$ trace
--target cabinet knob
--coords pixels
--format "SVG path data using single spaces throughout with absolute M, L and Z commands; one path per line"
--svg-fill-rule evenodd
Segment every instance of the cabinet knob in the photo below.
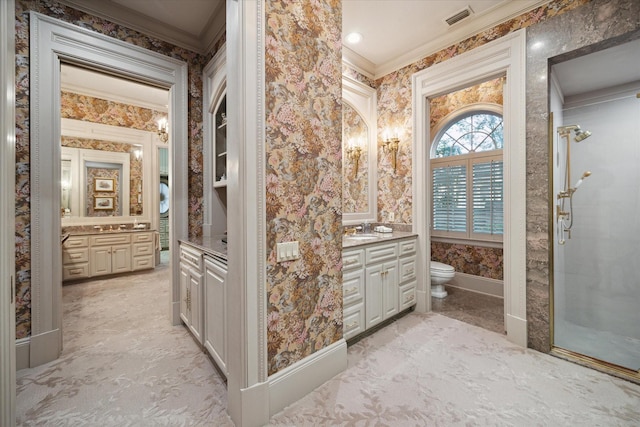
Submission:
M 344 296 L 347 296 L 356 293 L 358 291 L 358 287 L 353 287 L 346 290 L 345 289 Z

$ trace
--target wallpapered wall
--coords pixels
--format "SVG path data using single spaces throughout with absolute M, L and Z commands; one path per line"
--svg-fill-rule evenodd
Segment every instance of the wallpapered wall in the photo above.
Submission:
M 431 240 L 431 259 L 451 265 L 459 272 L 501 280 L 503 276 L 503 249 L 499 248 L 438 242 Z M 436 136 L 436 130 L 442 127 L 456 111 L 477 103 L 503 105 L 503 86 L 505 78 L 501 77 L 430 99 L 429 104 L 431 135 Z
M 35 11 L 90 30 L 184 61 L 188 64 L 189 95 L 188 99 L 189 177 L 189 236 L 197 236 L 201 234 L 203 218 L 202 213 L 203 183 L 202 172 L 202 68 L 225 41 L 221 39 L 211 53 L 205 57 L 196 53 L 173 45 L 108 21 L 62 5 L 54 0 L 16 0 L 16 337 L 20 339 L 29 336 L 31 331 L 30 294 L 30 246 L 31 240 L 30 229 L 29 182 L 30 168 L 29 133 L 29 11 Z
M 363 119 L 354 108 L 347 103 L 343 101 L 343 136 L 342 138 L 344 151 L 343 176 L 343 203 L 342 207 L 343 213 L 350 213 L 365 212 L 369 209 L 368 205 L 369 177 L 368 169 L 369 165 L 368 157 L 368 131 L 367 126 Z M 358 145 L 362 148 L 356 175 L 355 161 L 349 159 L 346 149 L 349 142 L 361 140 Z
M 351 77 L 377 89 L 378 123 L 378 217 L 380 221 L 387 222 L 389 212 L 394 212 L 395 222 L 411 224 L 413 220 L 412 215 L 412 179 L 411 175 L 412 139 L 412 106 L 411 76 L 417 72 L 499 38 L 511 32 L 537 24 L 559 14 L 566 12 L 590 1 L 591 0 L 554 0 L 547 4 L 485 31 L 393 72 L 373 82 L 355 71 L 346 68 L 345 72 Z M 391 169 L 389 156 L 383 152 L 381 143 L 384 130 L 397 128 L 402 129 L 397 168 L 395 172 Z
M 139 188 L 138 185 L 142 188 L 143 174 L 142 160 L 137 158 L 131 145 L 117 142 L 99 140 L 93 139 L 61 136 L 61 146 L 65 147 L 87 149 L 112 152 L 118 152 L 129 153 L 130 159 L 130 215 L 142 214 L 142 205 L 138 206 L 137 195 L 139 193 L 135 189 Z M 88 198 L 87 201 L 91 200 L 94 194 L 92 187 L 87 194 Z M 114 212 L 104 212 L 98 215 L 87 215 L 90 216 L 107 216 Z M 68 231 L 73 228 L 67 227 Z M 141 190 L 139 194 L 144 194 Z M 138 207 L 140 210 L 138 214 Z
M 275 251 L 269 251 L 267 262 L 267 311 L 268 373 L 272 374 L 337 341 L 342 337 L 342 244 L 341 235 L 342 171 L 341 139 L 342 121 L 341 90 L 341 0 L 318 0 L 313 2 L 268 1 L 266 5 L 266 95 L 266 178 L 267 248 L 276 248 L 276 242 L 299 241 L 301 257 L 296 261 L 277 263 Z

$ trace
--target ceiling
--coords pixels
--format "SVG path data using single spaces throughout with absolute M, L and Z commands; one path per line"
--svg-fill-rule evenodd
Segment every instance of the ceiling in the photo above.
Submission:
M 362 34 L 363 40 L 357 45 L 348 45 L 345 41 L 343 51 L 345 60 L 357 69 L 370 77 L 377 78 L 511 18 L 549 1 L 545 0 L 342 0 L 343 35 L 356 31 Z M 214 41 L 224 33 L 226 17 L 225 0 L 59 0 L 73 7 L 127 26 L 200 53 L 211 51 Z M 444 20 L 468 6 L 472 9 L 472 15 L 450 27 Z

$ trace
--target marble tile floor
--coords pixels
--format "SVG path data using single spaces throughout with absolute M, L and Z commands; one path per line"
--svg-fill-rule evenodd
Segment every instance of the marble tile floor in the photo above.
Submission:
M 504 321 L 504 300 L 501 298 L 483 294 L 455 287 L 445 286 L 448 296 L 444 298 L 431 298 L 432 308 L 433 312 L 501 334 L 505 334 Z

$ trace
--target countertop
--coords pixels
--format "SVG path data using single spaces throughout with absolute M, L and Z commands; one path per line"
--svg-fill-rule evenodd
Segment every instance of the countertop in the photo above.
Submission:
M 185 244 L 189 245 L 223 261 L 226 263 L 227 259 L 227 243 L 222 242 L 222 238 L 227 237 L 224 235 L 215 235 L 210 237 L 200 237 L 185 239 L 179 239 L 179 242 Z
M 349 239 L 349 236 L 343 236 L 343 248 L 350 248 L 362 246 L 384 242 L 393 240 L 397 240 L 417 236 L 417 233 L 412 232 L 398 231 L 394 231 L 391 233 L 378 233 L 376 232 L 366 233 L 366 235 L 373 235 L 378 236 L 378 238 L 370 240 L 359 241 L 354 239 Z M 354 236 L 362 236 L 362 233 L 358 233 Z
M 143 228 L 137 229 L 129 228 L 124 229 L 112 229 L 114 230 L 106 229 L 101 231 L 97 230 L 70 231 L 65 233 L 71 236 L 88 235 L 94 235 L 117 234 L 127 233 L 148 232 L 152 232 L 157 230 Z

